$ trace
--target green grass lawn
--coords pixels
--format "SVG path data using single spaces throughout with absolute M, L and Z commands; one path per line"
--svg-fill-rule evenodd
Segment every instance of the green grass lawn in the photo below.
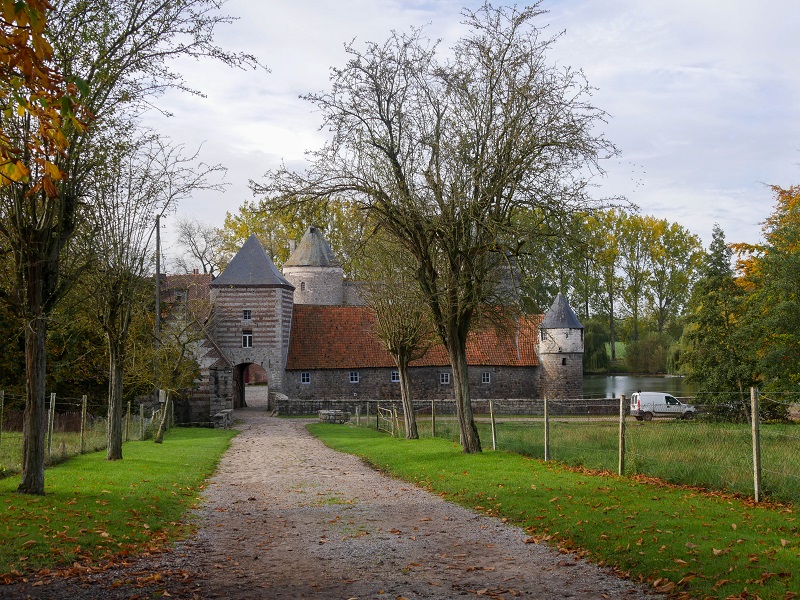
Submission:
M 105 461 L 105 451 L 78 456 L 45 470 L 45 496 L 40 497 L 17 494 L 18 476 L 6 477 L 0 483 L 0 581 L 44 568 L 52 569 L 75 562 L 88 565 L 162 547 L 184 533 L 186 525 L 181 521 L 187 509 L 196 503 L 204 481 L 211 473 L 236 432 L 231 430 L 191 428 L 176 428 L 168 431 L 162 444 L 145 441 L 128 442 L 123 445 L 123 461 Z
M 314 423 L 309 430 L 335 449 L 355 454 L 387 473 L 418 484 L 457 503 L 500 518 L 526 529 L 533 540 L 546 542 L 627 574 L 635 580 L 649 582 L 656 589 L 682 597 L 703 598 L 753 597 L 781 599 L 796 598 L 800 585 L 800 531 L 793 505 L 756 505 L 746 500 L 718 493 L 703 493 L 695 489 L 573 470 L 557 463 L 545 463 L 513 453 L 489 451 L 465 456 L 453 441 L 435 438 L 408 441 L 367 429 Z
M 626 429 L 626 475 L 642 474 L 663 479 L 672 483 L 693 485 L 745 495 L 753 494 L 752 432 L 749 425 L 672 419 L 657 420 L 648 423 L 628 419 Z M 550 456 L 554 460 L 591 469 L 617 471 L 618 459 L 619 423 L 615 419 L 555 418 L 550 421 Z M 800 502 L 800 425 L 784 423 L 761 424 L 762 483 L 764 491 L 771 500 L 787 502 Z M 508 418 L 501 416 L 497 418 L 496 430 L 498 449 L 544 459 L 544 423 L 542 419 Z M 458 427 L 453 418 L 439 418 L 436 424 L 437 436 L 458 440 Z M 477 425 L 485 448 L 491 448 L 491 426 L 483 418 Z M 421 417 L 417 419 L 420 437 L 431 435 L 430 418 Z

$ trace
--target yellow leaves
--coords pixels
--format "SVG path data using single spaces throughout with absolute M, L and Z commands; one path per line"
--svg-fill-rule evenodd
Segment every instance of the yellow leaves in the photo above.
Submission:
M 9 161 L 0 165 L 0 183 L 3 185 L 8 185 L 13 182 L 24 182 L 28 180 L 29 176 L 29 171 L 25 165 L 20 161 Z

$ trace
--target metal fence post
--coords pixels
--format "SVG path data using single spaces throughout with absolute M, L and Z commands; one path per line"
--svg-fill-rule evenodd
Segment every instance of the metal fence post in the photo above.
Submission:
M 759 503 L 762 498 L 761 465 L 760 445 L 759 414 L 758 388 L 750 387 L 751 397 L 751 413 L 754 475 L 754 501 Z
M 619 426 L 619 445 L 618 454 L 619 458 L 618 465 L 618 475 L 622 476 L 624 474 L 625 462 L 625 406 L 626 398 L 624 394 L 620 394 Z
M 549 462 L 550 458 L 550 440 L 549 423 L 548 404 L 548 400 L 546 396 L 544 398 L 544 460 Z

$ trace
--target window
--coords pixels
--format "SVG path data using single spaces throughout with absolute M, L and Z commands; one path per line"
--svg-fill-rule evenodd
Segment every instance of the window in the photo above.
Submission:
M 305 291 L 306 287 L 306 286 L 305 282 L 301 282 L 300 287 L 300 292 Z
M 357 371 L 350 371 L 349 374 L 349 379 L 350 383 L 359 383 L 359 372 Z
M 481 377 L 481 383 L 484 384 L 490 384 L 491 382 L 491 373 L 489 372 L 482 372 Z
M 249 309 L 244 309 L 243 312 L 242 319 L 245 320 L 251 320 L 252 318 L 251 310 Z
M 446 372 L 442 372 L 444 373 L 440 373 L 440 384 L 443 385 L 449 385 L 450 383 L 450 373 Z
M 310 372 L 301 372 L 300 376 L 300 380 L 301 384 L 310 384 L 311 379 L 310 374 Z
M 540 333 L 541 341 L 546 341 L 547 333 L 546 335 L 546 330 L 542 329 L 540 329 Z
M 253 347 L 253 335 L 252 330 L 242 330 L 242 348 L 249 348 Z
M 400 380 L 399 371 L 395 370 L 394 369 L 391 373 L 391 382 L 399 382 Z
M 562 366 L 566 366 L 567 365 L 567 361 L 566 357 L 562 357 L 561 362 Z

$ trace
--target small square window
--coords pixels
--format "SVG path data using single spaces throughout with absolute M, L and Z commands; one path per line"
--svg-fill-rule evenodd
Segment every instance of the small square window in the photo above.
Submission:
M 443 385 L 449 385 L 450 383 L 450 373 L 448 372 L 442 372 L 444 373 L 440 373 L 440 384 Z
M 253 335 L 252 330 L 242 330 L 242 348 L 249 348 L 253 347 Z
M 481 383 L 484 384 L 490 384 L 491 382 L 491 373 L 489 372 L 482 372 L 481 377 Z
M 400 382 L 400 378 L 399 371 L 395 370 L 394 369 L 391 373 L 391 382 Z
M 350 383 L 359 383 L 359 372 L 357 371 L 350 371 L 349 375 L 349 379 Z
M 306 286 L 305 282 L 301 282 L 300 289 L 301 292 L 306 290 Z
M 300 377 L 301 384 L 310 384 L 311 379 L 310 374 L 310 372 L 301 372 Z
M 244 309 L 243 312 L 242 319 L 245 320 L 251 320 L 252 318 L 251 310 L 247 309 Z

